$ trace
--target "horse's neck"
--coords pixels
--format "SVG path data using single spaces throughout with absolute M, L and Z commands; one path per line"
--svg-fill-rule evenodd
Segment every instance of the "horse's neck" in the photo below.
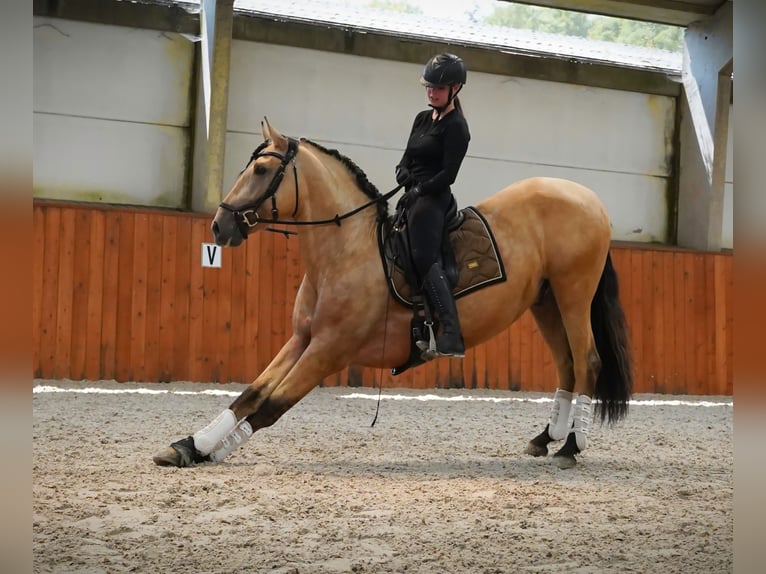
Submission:
M 377 251 L 376 228 L 376 205 L 371 205 L 355 214 L 342 220 L 339 225 L 331 224 L 303 227 L 300 232 L 304 262 L 307 267 L 342 267 L 355 262 L 362 263 L 367 258 L 374 257 Z M 312 221 L 331 219 L 337 215 L 341 216 L 371 201 L 358 187 L 354 178 L 346 168 L 340 164 L 334 165 L 329 169 L 313 159 L 314 169 L 305 174 L 304 190 L 301 190 L 299 220 Z

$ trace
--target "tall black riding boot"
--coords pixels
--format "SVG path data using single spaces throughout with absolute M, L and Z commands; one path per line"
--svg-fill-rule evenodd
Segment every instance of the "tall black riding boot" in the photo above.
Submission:
M 436 344 L 439 354 L 444 356 L 463 357 L 465 352 L 465 348 L 455 303 L 449 284 L 440 264 L 437 262 L 432 265 L 427 274 L 423 283 L 425 293 L 442 326 L 441 333 L 436 336 Z

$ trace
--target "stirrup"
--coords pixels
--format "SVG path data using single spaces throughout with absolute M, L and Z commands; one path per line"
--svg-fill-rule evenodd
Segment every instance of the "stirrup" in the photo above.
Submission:
M 429 361 L 433 359 L 442 357 L 451 358 L 464 358 L 466 353 L 443 353 L 438 350 L 432 340 L 430 341 L 423 341 L 425 340 L 416 341 L 416 346 L 422 351 L 421 355 L 421 359 L 425 361 Z
M 428 330 L 428 340 L 419 340 L 415 342 L 416 346 L 422 351 L 420 356 L 423 361 L 429 361 L 440 356 L 436 346 L 436 337 L 433 328 L 433 321 L 425 321 L 424 324 Z

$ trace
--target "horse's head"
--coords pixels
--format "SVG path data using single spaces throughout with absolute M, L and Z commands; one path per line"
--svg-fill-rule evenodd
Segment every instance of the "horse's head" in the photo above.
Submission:
M 272 127 L 265 117 L 261 124 L 264 141 L 253 153 L 248 164 L 242 171 L 231 189 L 220 204 L 212 223 L 211 228 L 215 242 L 219 245 L 238 246 L 259 223 L 278 220 L 280 213 L 290 213 L 294 216 L 297 209 L 297 173 L 295 169 L 294 159 L 297 152 L 297 141 L 286 137 Z M 292 164 L 293 177 L 284 178 L 290 164 Z

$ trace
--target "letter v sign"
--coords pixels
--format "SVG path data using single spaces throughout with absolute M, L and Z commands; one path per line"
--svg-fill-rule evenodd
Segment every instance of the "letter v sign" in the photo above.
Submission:
M 221 253 L 222 249 L 217 245 L 213 243 L 202 243 L 202 267 L 208 267 L 221 268 Z

